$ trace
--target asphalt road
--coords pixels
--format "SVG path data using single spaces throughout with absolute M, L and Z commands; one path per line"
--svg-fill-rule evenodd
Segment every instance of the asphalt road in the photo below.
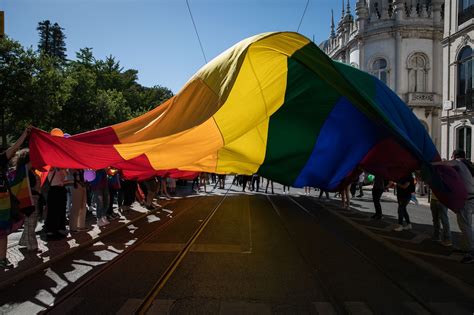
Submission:
M 333 214 L 324 202 L 318 202 L 315 197 L 234 193 L 228 196 L 164 285 L 148 313 L 195 314 L 425 314 L 433 313 L 472 314 L 474 304 L 453 288 L 358 231 Z M 2 293 L 0 300 L 4 306 L 0 311 L 15 313 L 35 313 L 53 302 L 58 305 L 49 313 L 94 314 L 129 314 L 133 312 L 156 281 L 186 244 L 191 236 L 224 196 L 219 195 L 185 198 L 174 203 L 171 208 L 174 218 L 164 225 L 158 220 L 149 219 L 133 227 L 118 232 L 108 239 L 53 266 L 43 273 L 26 279 Z M 163 211 L 160 215 L 169 216 L 169 212 Z

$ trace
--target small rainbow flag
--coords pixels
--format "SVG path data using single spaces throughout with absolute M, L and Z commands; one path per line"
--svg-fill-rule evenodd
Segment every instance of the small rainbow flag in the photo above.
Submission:
M 27 165 L 22 165 L 24 166 L 19 167 L 12 178 L 10 182 L 11 191 L 16 197 L 20 202 L 20 209 L 23 209 L 34 206 L 33 198 L 31 192 Z

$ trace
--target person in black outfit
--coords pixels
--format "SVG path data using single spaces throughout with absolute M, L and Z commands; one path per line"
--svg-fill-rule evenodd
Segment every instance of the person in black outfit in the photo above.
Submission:
M 260 181 L 260 176 L 256 174 L 253 174 L 251 178 L 252 179 L 251 186 L 251 190 L 254 191 L 256 190 L 258 193 L 259 189 Z
M 137 188 L 137 181 L 133 180 L 125 179 L 121 182 L 121 189 L 123 193 L 123 203 L 122 208 L 121 208 L 123 213 L 128 213 L 130 210 L 131 206 L 135 200 L 135 196 Z
M 393 230 L 396 231 L 409 230 L 412 228 L 409 216 L 407 210 L 407 205 L 409 204 L 412 194 L 415 190 L 414 177 L 410 174 L 402 179 L 397 183 L 397 191 L 398 213 L 398 226 Z M 405 219 L 406 224 L 403 226 L 403 220 Z
M 371 218 L 376 220 L 380 220 L 382 217 L 382 209 L 380 201 L 382 195 L 385 190 L 385 184 L 384 179 L 383 177 L 379 175 L 375 175 L 372 191 L 372 196 L 375 209 L 375 213 Z
M 247 188 L 247 183 L 251 180 L 251 176 L 247 175 L 242 175 L 243 185 L 242 192 L 245 192 L 246 186 Z

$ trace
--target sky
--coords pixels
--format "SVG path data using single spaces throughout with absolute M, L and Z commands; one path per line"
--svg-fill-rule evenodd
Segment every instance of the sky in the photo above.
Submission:
M 145 86 L 162 85 L 177 93 L 193 74 L 203 66 L 205 62 L 185 0 L 0 0 L 0 10 L 5 12 L 5 33 L 11 38 L 20 42 L 23 46 L 36 48 L 38 42 L 37 23 L 43 20 L 49 20 L 53 23 L 57 22 L 65 30 L 68 59 L 75 59 L 75 54 L 80 48 L 91 47 L 97 60 L 113 54 L 124 69 L 138 69 L 139 83 Z M 308 0 L 188 0 L 207 61 L 211 60 L 236 43 L 248 37 L 265 32 L 274 31 L 297 31 L 301 19 Z M 342 0 L 310 0 L 300 27 L 299 32 L 318 43 L 326 39 L 330 31 L 331 9 L 334 9 L 336 24 L 340 17 Z M 355 0 L 351 0 L 351 9 L 354 10 Z

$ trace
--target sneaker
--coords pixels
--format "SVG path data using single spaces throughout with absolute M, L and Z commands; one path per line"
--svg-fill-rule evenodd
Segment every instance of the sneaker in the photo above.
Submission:
M 466 254 L 461 260 L 460 262 L 464 264 L 470 264 L 474 263 L 474 257 L 469 254 Z
M 411 224 L 407 224 L 403 226 L 403 230 L 411 230 L 412 229 L 412 225 Z
M 111 223 L 105 218 L 107 217 L 103 217 L 99 219 L 98 218 L 97 225 L 100 227 L 105 226 Z
M 393 231 L 397 231 L 398 232 L 403 231 L 404 227 L 401 225 L 397 225 L 393 230 Z
M 449 240 L 444 240 L 440 242 L 441 245 L 447 247 L 451 247 L 453 245 L 451 241 Z
M 12 269 L 14 267 L 12 263 L 7 259 L 9 258 L 3 258 L 5 259 L 0 259 L 0 269 Z

